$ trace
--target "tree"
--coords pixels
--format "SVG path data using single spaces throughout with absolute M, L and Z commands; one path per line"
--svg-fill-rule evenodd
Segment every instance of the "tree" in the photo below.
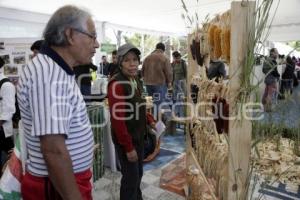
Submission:
M 146 56 L 152 52 L 155 48 L 155 45 L 159 42 L 159 38 L 156 36 L 148 35 L 144 35 L 144 37 L 142 37 L 142 34 L 136 33 L 131 36 L 128 36 L 124 35 L 123 37 L 126 43 L 130 43 L 134 45 L 140 49 L 145 51 L 142 52 L 142 58 Z M 144 39 L 144 48 L 142 48 L 142 39 Z
M 123 35 L 123 37 L 126 43 L 130 43 L 138 47 L 142 52 L 142 59 L 148 55 L 153 51 L 155 50 L 155 47 L 158 42 L 164 42 L 168 51 L 167 53 L 169 56 L 168 52 L 177 50 L 180 51 L 183 57 L 187 54 L 188 45 L 187 44 L 187 38 L 185 37 L 177 37 L 161 36 L 142 34 L 138 33 L 134 33 L 134 34 L 130 36 L 128 35 Z M 144 47 L 143 49 L 142 45 L 144 42 Z
M 300 41 L 291 41 L 293 42 L 289 42 L 288 45 L 292 47 L 294 49 L 298 51 L 300 50 Z

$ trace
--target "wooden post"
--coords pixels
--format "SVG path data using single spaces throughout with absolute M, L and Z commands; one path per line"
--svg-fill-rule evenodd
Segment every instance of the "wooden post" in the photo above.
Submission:
M 192 77 L 195 72 L 197 68 L 197 64 L 195 60 L 193 59 L 190 47 L 189 45 L 191 45 L 192 44 L 193 36 L 194 35 L 190 34 L 188 35 L 188 57 L 187 76 L 187 96 L 186 100 L 187 104 L 186 111 L 186 115 L 188 118 L 193 116 L 194 109 L 187 105 L 191 103 L 192 103 L 191 92 L 191 87 L 190 89 L 191 81 Z M 189 129 L 191 122 L 187 122 L 189 123 L 186 123 L 186 127 L 185 127 L 187 135 L 186 133 L 186 137 L 187 145 L 186 152 L 187 154 L 186 159 L 186 163 L 189 163 L 189 152 L 190 152 L 192 147 L 191 144 L 189 134 L 190 136 Z
M 254 15 L 255 7 L 255 1 L 246 1 L 244 2 L 232 2 L 231 7 L 231 57 L 229 75 L 230 79 L 229 86 L 229 94 L 230 116 L 232 117 L 239 113 L 243 114 L 242 112 L 237 110 L 236 101 L 236 96 L 240 90 L 240 74 L 243 73 L 243 67 L 246 59 L 248 35 L 249 31 L 254 29 L 255 21 Z M 242 118 L 243 119 L 234 119 L 229 121 L 229 166 L 228 189 L 228 200 L 242 200 L 247 199 L 246 194 L 247 178 L 250 164 L 251 138 L 252 127 L 250 123 L 252 122 Z
M 187 75 L 187 101 L 188 103 L 192 103 L 191 95 L 191 91 L 190 88 L 193 75 L 197 75 L 198 69 L 199 67 L 196 61 L 193 59 L 191 50 L 190 46 L 188 46 L 188 58 Z M 193 116 L 193 112 L 195 111 L 188 106 L 187 107 L 187 117 L 189 117 Z M 188 37 L 188 45 L 190 45 L 193 43 L 193 34 L 189 34 Z

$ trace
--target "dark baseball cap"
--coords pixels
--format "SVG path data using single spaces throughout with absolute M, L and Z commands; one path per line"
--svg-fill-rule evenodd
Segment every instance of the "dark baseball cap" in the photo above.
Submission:
M 137 55 L 139 56 L 141 53 L 139 49 L 133 45 L 129 43 L 127 43 L 119 47 L 117 51 L 117 55 L 118 57 L 122 57 L 128 53 L 129 51 L 133 51 Z

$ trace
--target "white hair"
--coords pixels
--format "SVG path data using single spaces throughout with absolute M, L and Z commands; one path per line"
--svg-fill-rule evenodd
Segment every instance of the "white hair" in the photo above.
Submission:
M 52 16 L 48 22 L 45 29 L 43 33 L 43 36 L 45 41 L 48 45 L 59 46 L 65 46 L 69 44 L 65 34 L 66 29 L 72 27 L 70 28 L 85 29 L 86 23 L 86 22 L 90 17 L 91 19 L 91 15 L 90 13 L 75 6 L 71 5 L 67 5 L 58 9 Z

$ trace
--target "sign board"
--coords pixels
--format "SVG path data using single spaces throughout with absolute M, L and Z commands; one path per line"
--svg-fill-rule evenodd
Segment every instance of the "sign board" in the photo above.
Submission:
M 7 76 L 13 83 L 17 84 L 20 73 L 22 69 L 32 58 L 33 53 L 31 52 L 30 48 L 33 42 L 36 38 L 18 38 L 14 39 L 4 38 L 0 38 L 0 57 L 4 60 L 5 64 L 1 69 L 5 76 Z

